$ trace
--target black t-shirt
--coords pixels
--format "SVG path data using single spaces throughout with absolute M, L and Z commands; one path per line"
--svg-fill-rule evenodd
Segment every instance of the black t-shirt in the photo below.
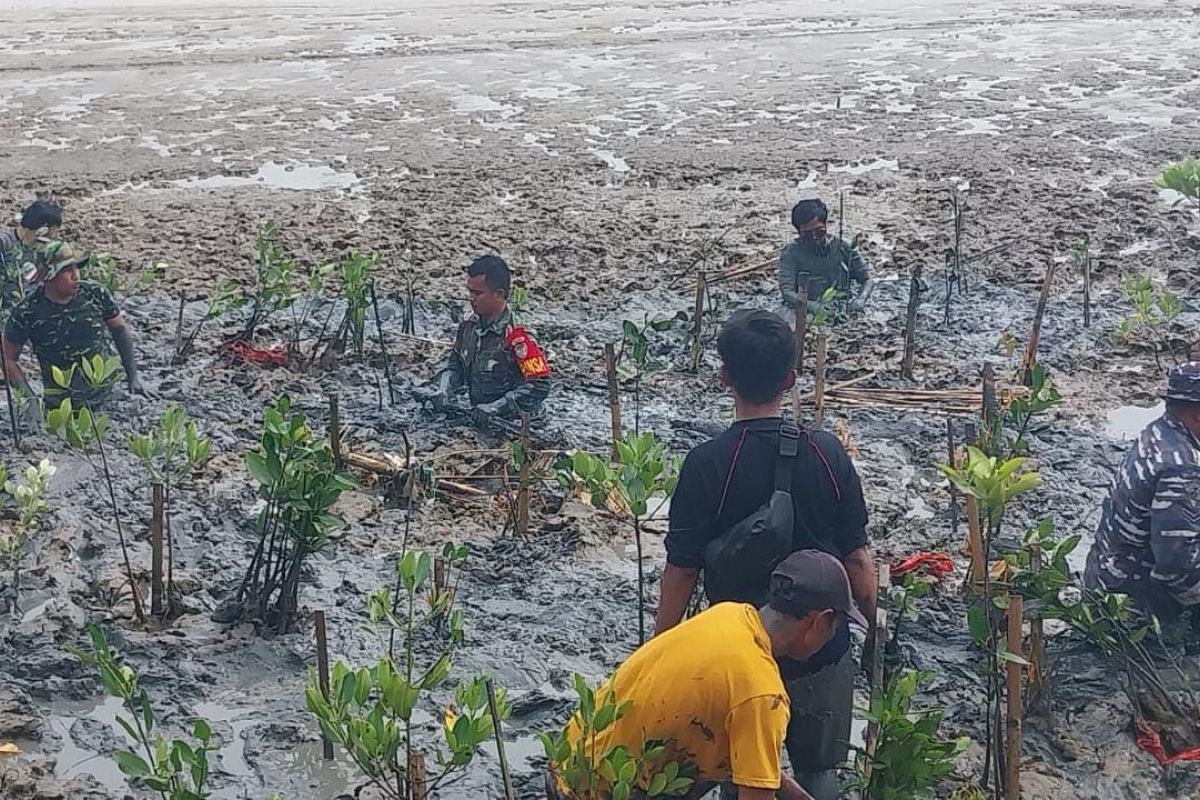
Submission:
M 704 545 L 765 504 L 774 490 L 774 477 L 778 454 L 779 418 L 765 418 L 734 423 L 726 432 L 692 450 L 685 459 L 671 504 L 669 532 L 665 541 L 668 563 L 685 568 L 702 568 Z M 827 432 L 801 430 L 799 451 L 794 463 L 791 490 L 795 510 L 794 549 L 818 549 L 842 558 L 867 544 L 867 513 L 859 479 L 852 462 L 839 441 Z

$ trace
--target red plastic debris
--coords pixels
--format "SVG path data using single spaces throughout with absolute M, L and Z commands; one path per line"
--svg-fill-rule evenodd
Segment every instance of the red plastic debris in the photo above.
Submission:
M 924 569 L 936 575 L 942 575 L 953 571 L 955 565 L 951 557 L 945 553 L 937 552 L 926 552 L 916 554 L 892 565 L 890 574 L 894 577 L 899 577 L 908 573 Z
M 1200 748 L 1195 748 L 1170 755 L 1166 754 L 1160 735 L 1149 722 L 1140 716 L 1136 716 L 1135 722 L 1138 733 L 1136 742 L 1138 747 L 1153 756 L 1161 765 L 1165 766 L 1181 761 L 1193 761 L 1200 760 Z
M 282 345 L 266 348 L 257 348 L 243 340 L 237 340 L 230 345 L 229 350 L 235 359 L 242 362 L 257 363 L 268 363 L 283 366 L 288 365 L 288 353 L 286 348 Z

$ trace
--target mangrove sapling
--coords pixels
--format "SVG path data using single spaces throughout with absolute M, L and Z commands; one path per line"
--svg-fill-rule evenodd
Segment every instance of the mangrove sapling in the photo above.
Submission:
M 1172 190 L 1180 194 L 1180 198 L 1176 200 L 1175 205 L 1186 203 L 1196 212 L 1197 222 L 1197 234 L 1200 235 L 1200 160 L 1189 156 L 1181 162 L 1166 167 L 1156 178 L 1154 182 L 1156 187 Z
M 271 316 L 292 306 L 299 294 L 293 286 L 296 270 L 296 262 L 287 256 L 278 241 L 280 230 L 275 221 L 268 221 L 256 236 L 255 247 L 256 252 L 254 281 L 251 291 L 243 294 L 239 307 L 249 305 L 251 310 L 243 330 L 237 338 L 246 341 L 252 340 L 258 328 L 267 323 Z
M 368 628 L 378 640 L 380 655 L 372 667 L 355 669 L 340 661 L 333 666 L 328 697 L 321 690 L 317 674 L 311 670 L 305 690 L 306 705 L 328 739 L 343 748 L 371 784 L 388 800 L 410 800 L 415 779 L 410 767 L 419 751 L 414 728 L 414 713 L 423 696 L 447 682 L 455 653 L 463 644 L 463 613 L 453 607 L 456 594 L 449 573 L 460 568 L 468 553 L 468 548 L 447 543 L 442 554 L 447 572 L 446 586 L 438 587 L 434 579 L 434 561 L 427 552 L 405 551 L 397 564 L 396 590 L 385 587 L 367 595 Z M 495 733 L 485 677 L 457 683 L 454 705 L 446 709 L 441 731 L 444 744 L 419 743 L 432 750 L 436 769 L 424 777 L 424 784 L 430 797 L 472 761 L 478 748 Z M 510 710 L 503 688 L 496 691 L 496 718 L 506 718 Z
M 263 412 L 263 429 L 258 450 L 246 454 L 245 461 L 249 473 L 259 483 L 259 495 L 266 502 L 256 521 L 258 544 L 237 595 L 238 602 L 248 603 L 255 617 L 283 632 L 288 631 L 298 606 L 299 584 L 305 559 L 325 547 L 333 531 L 344 524 L 341 518 L 329 512 L 344 491 L 355 486 L 349 477 L 337 471 L 334 455 L 328 441 L 315 438 L 302 413 L 293 410 L 289 396 L 284 395 Z
M 914 698 L 918 691 L 928 686 L 934 673 L 905 670 L 888 681 L 886 687 L 875 695 L 870 708 L 859 710 L 863 717 L 878 726 L 877 746 L 868 771 L 866 750 L 859 749 L 851 778 L 845 788 L 857 791 L 861 800 L 933 800 L 940 784 L 955 773 L 955 760 L 970 744 L 969 736 L 947 741 L 938 735 L 943 715 L 942 709 L 914 709 Z
M 10 575 L 11 609 L 14 614 L 19 612 L 19 597 L 22 565 L 30 536 L 40 529 L 51 508 L 47 498 L 50 480 L 57 471 L 45 458 L 36 465 L 31 465 L 25 470 L 23 483 L 8 479 L 4 467 L 0 463 L 0 486 L 11 501 L 18 517 L 7 525 L 0 521 L 0 555 Z
M 368 256 L 352 250 L 335 266 L 339 283 L 338 290 L 346 305 L 342 318 L 333 337 L 327 346 L 323 360 L 331 360 L 334 354 L 341 355 L 351 346 L 360 359 L 365 355 L 366 314 L 372 303 L 369 290 L 371 270 L 382 260 L 378 252 Z
M 686 770 L 679 762 L 667 759 L 667 743 L 654 740 L 645 741 L 639 750 L 632 751 L 623 744 L 600 750 L 596 738 L 627 714 L 633 701 L 620 701 L 613 690 L 603 691 L 592 688 L 581 675 L 575 674 L 572 682 L 580 703 L 571 721 L 556 736 L 541 732 L 538 736 L 555 774 L 567 787 L 575 800 L 627 800 L 634 796 L 649 798 L 686 796 L 695 781 L 684 774 Z M 573 742 L 570 734 L 573 726 L 577 729 Z
M 651 332 L 666 332 L 688 318 L 686 312 L 679 312 L 675 317 L 652 320 L 647 316 L 640 327 L 631 320 L 624 320 L 622 324 L 623 336 L 616 360 L 616 368 L 621 377 L 634 382 L 635 433 L 640 434 L 640 416 L 641 386 L 644 381 L 666 369 L 665 361 L 651 358 L 649 350 Z
M 962 493 L 976 498 L 981 518 L 984 560 L 983 581 L 983 595 L 980 602 L 969 609 L 968 622 L 972 637 L 985 651 L 987 658 L 987 700 L 989 715 L 985 741 L 985 760 L 982 784 L 986 788 L 991 788 L 990 771 L 994 764 L 996 771 L 995 797 L 1000 798 L 1004 762 L 1001 746 L 1004 722 L 1001 706 L 1000 679 L 1000 662 L 1018 658 L 1008 651 L 1007 643 L 998 633 L 999 625 L 997 609 L 1006 606 L 1005 597 L 994 597 L 989 565 L 993 546 L 999 535 L 1006 507 L 1015 498 L 1040 485 L 1040 475 L 1035 472 L 1023 472 L 1027 459 L 1018 457 L 1003 459 L 988 455 L 976 447 L 966 446 L 966 462 L 958 469 L 939 464 L 939 468 Z
M 648 432 L 643 434 L 630 433 L 615 443 L 619 460 L 610 465 L 595 455 L 579 450 L 557 465 L 558 481 L 566 488 L 586 490 L 594 507 L 614 510 L 608 499 L 615 494 L 619 499 L 620 515 L 630 520 L 633 529 L 637 560 L 639 610 L 639 644 L 646 641 L 645 606 L 645 584 L 642 543 L 642 523 L 647 514 L 650 498 L 662 495 L 664 502 L 673 494 L 678 480 L 679 458 L 667 452 L 664 444 Z
M 121 511 L 117 500 L 105 444 L 105 436 L 112 426 L 108 417 L 85 406 L 75 409 L 68 395 L 58 407 L 47 412 L 46 419 L 48 429 L 62 437 L 68 446 L 80 454 L 94 470 L 103 474 L 120 546 L 127 579 L 130 586 L 135 617 L 140 622 L 145 620 L 140 590 L 133 570 L 124 535 Z M 120 358 L 97 355 L 85 359 L 65 370 L 52 366 L 52 379 L 62 392 L 68 393 L 75 384 L 76 369 L 82 373 L 84 388 L 93 395 L 103 395 L 110 391 L 121 373 Z M 95 462 L 93 452 L 100 457 L 99 468 Z
M 1150 276 L 1131 274 L 1124 277 L 1121 284 L 1121 291 L 1133 307 L 1133 313 L 1110 334 L 1115 342 L 1127 346 L 1137 346 L 1147 342 L 1151 348 L 1157 365 L 1161 370 L 1163 356 L 1168 354 L 1176 365 L 1189 357 L 1189 348 L 1178 344 L 1172 333 L 1172 327 L 1183 310 L 1179 297 L 1168 289 L 1157 286 Z
M 232 310 L 242 308 L 246 302 L 237 284 L 230 280 L 222 278 L 218 283 L 214 294 L 208 297 L 205 313 L 193 329 L 185 337 L 182 332 L 182 305 L 180 312 L 180 330 L 177 336 L 176 348 L 173 358 L 173 364 L 181 364 L 189 357 L 194 348 L 195 342 L 204 328 L 205 324 L 219 318 Z
M 1061 403 L 1062 398 L 1042 363 L 1035 363 L 1029 371 L 1029 391 L 1027 395 L 1015 394 L 1002 410 L 995 430 L 984 432 L 997 446 L 1002 442 L 1006 445 L 1003 451 L 1012 456 L 1026 456 L 1029 452 L 1028 436 L 1039 432 L 1049 427 L 1044 423 L 1038 423 L 1037 418 L 1051 408 Z
M 146 289 L 165 277 L 169 265 L 160 261 L 138 271 L 127 280 L 123 279 L 116 258 L 109 253 L 101 252 L 91 252 L 81 267 L 80 276 L 82 280 L 100 284 L 114 297 L 124 297 Z
M 221 748 L 213 742 L 211 727 L 204 719 L 197 719 L 192 723 L 190 740 L 180 739 L 167 740 L 156 728 L 157 720 L 146 690 L 141 686 L 138 673 L 124 662 L 120 655 L 110 647 L 102 631 L 95 624 L 88 624 L 92 646 L 90 652 L 68 648 L 85 663 L 98 669 L 103 687 L 109 695 L 119 699 L 128 716 L 118 714 L 115 719 L 133 743 L 132 749 L 118 750 L 111 755 L 122 774 L 139 782 L 165 800 L 204 800 L 209 797 L 208 781 L 210 774 L 209 754 Z
M 168 617 L 174 614 L 172 508 L 171 501 L 173 489 L 208 458 L 211 448 L 210 440 L 201 436 L 197 424 L 189 419 L 185 408 L 178 404 L 170 404 L 161 420 L 144 434 L 130 434 L 129 439 L 130 450 L 141 462 L 146 470 L 151 485 L 160 484 L 163 488 L 163 511 L 167 548 L 166 566 L 167 570 L 166 592 Z
M 914 624 L 919 618 L 919 607 L 917 601 L 929 595 L 933 587 L 933 582 L 918 577 L 914 572 L 909 572 L 903 576 L 900 583 L 891 585 L 888 594 L 888 606 L 896 612 L 897 616 L 889 643 L 898 643 L 901 630 L 904 620 Z

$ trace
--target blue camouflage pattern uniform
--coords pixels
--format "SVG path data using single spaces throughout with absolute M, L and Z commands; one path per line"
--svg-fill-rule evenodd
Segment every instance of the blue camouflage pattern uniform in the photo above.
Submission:
M 1182 422 L 1166 413 L 1143 430 L 1117 472 L 1104 505 L 1096 537 L 1088 555 L 1084 581 L 1091 587 L 1132 596 L 1144 609 L 1169 618 L 1185 607 L 1200 604 L 1200 442 Z M 1193 364 L 1197 385 L 1200 393 L 1200 364 Z

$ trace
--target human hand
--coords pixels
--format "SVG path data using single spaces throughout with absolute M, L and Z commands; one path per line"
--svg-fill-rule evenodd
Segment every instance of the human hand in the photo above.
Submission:
M 28 433 L 39 433 L 42 428 L 43 421 L 41 400 L 36 395 L 28 394 L 23 398 L 23 406 L 18 413 L 21 427 Z
M 493 418 L 501 414 L 507 408 L 507 402 L 504 398 L 493 402 L 478 405 L 472 408 L 471 413 L 473 421 L 480 425 L 486 425 L 490 423 Z

